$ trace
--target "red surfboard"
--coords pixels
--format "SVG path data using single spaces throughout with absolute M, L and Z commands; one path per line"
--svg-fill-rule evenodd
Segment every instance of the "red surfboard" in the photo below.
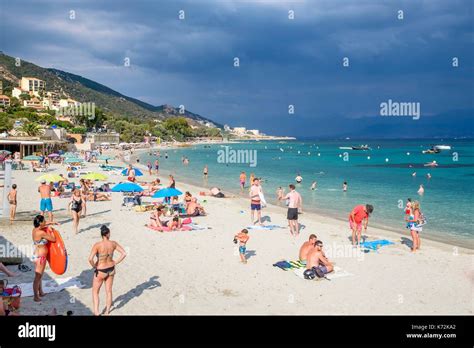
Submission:
M 47 260 L 50 267 L 53 272 L 58 275 L 62 275 L 66 272 L 68 261 L 68 257 L 64 242 L 59 232 L 53 228 L 49 227 L 49 232 L 55 236 L 56 240 L 55 242 L 48 242 L 48 251 Z

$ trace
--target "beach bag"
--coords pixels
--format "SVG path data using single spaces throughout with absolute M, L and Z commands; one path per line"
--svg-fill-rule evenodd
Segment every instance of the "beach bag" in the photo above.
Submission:
M 305 279 L 310 280 L 311 280 L 315 279 L 316 275 L 315 270 L 314 272 L 314 267 L 313 269 L 309 269 L 305 270 L 303 274 Z
M 418 222 L 417 226 L 422 226 L 426 224 L 427 222 L 427 220 L 424 214 L 420 210 L 419 223 Z

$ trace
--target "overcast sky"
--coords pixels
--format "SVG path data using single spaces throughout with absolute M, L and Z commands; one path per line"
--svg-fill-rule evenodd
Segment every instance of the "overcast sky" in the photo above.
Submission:
M 473 0 L 409 0 L 405 1 L 353 0 L 248 1 L 244 0 L 144 1 L 53 0 L 45 1 L 0 1 L 1 10 L 0 31 L 1 49 L 7 54 L 27 60 L 44 67 L 52 67 L 86 77 L 125 94 L 156 105 L 166 104 L 183 105 L 191 111 L 232 126 L 244 126 L 275 134 L 309 135 L 324 133 L 325 127 L 348 118 L 374 117 L 380 113 L 380 103 L 389 100 L 421 103 L 421 113 L 426 117 L 461 109 L 473 110 Z M 452 67 L 453 56 L 459 58 L 459 68 Z M 234 57 L 239 57 L 241 67 L 234 67 Z M 349 57 L 349 67 L 343 67 L 343 57 Z M 294 105 L 295 114 L 288 114 L 289 104 Z M 123 65 L 127 56 L 131 62 L 129 68 Z M 186 17 L 183 21 L 178 18 L 181 9 Z M 399 10 L 403 10 L 403 19 L 399 19 Z M 295 19 L 288 18 L 291 9 Z

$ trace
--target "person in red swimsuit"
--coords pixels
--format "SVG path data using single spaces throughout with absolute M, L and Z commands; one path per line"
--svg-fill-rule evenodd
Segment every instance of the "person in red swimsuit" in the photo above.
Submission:
M 355 206 L 349 215 L 349 221 L 350 227 L 352 231 L 352 245 L 360 244 L 362 227 L 362 224 L 364 224 L 364 231 L 366 231 L 368 224 L 369 215 L 373 212 L 373 206 L 369 204 L 364 205 L 359 205 Z M 357 244 L 356 241 L 356 234 L 357 236 Z

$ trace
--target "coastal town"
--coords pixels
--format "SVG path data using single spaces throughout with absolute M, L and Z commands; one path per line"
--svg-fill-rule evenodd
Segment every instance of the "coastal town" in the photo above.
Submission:
M 179 116 L 172 117 L 166 121 L 155 119 L 150 122 L 165 124 L 172 128 L 178 128 L 176 133 L 156 134 L 150 129 L 145 129 L 141 132 L 134 132 L 133 138 L 115 129 L 114 124 L 108 124 L 104 120 L 107 116 L 96 106 L 95 102 L 81 102 L 60 91 L 48 89 L 45 81 L 35 77 L 25 76 L 18 80 L 18 85 L 11 88 L 4 88 L 0 80 L 0 149 L 12 152 L 17 152 L 21 158 L 31 155 L 62 150 L 66 151 L 85 150 L 94 150 L 102 145 L 115 147 L 126 146 L 138 148 L 143 147 L 149 147 L 163 142 L 173 144 L 184 142 L 195 142 L 241 140 L 262 140 L 295 139 L 290 137 L 280 137 L 268 136 L 255 129 L 248 130 L 244 127 L 231 127 L 224 125 L 223 129 L 219 129 L 211 122 L 199 120 L 194 122 Z M 181 124 L 176 127 L 173 122 Z

